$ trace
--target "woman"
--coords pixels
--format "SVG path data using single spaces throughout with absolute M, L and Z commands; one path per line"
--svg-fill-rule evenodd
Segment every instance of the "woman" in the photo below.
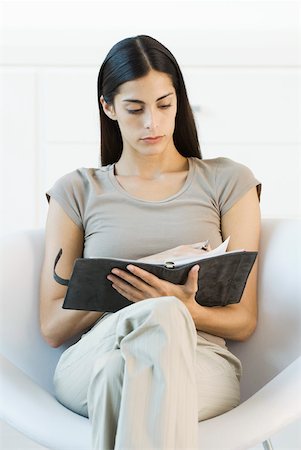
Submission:
M 170 51 L 153 38 L 144 35 L 122 40 L 111 49 L 101 66 L 98 79 L 98 96 L 101 126 L 101 168 L 79 169 L 60 178 L 47 193 L 49 208 L 46 227 L 46 249 L 41 281 L 41 330 L 47 342 L 54 348 L 81 332 L 82 338 L 63 353 L 55 372 L 54 383 L 58 400 L 74 411 L 91 419 L 93 449 L 186 449 L 197 449 L 197 422 L 218 415 L 236 406 L 239 402 L 240 361 L 226 348 L 225 339 L 245 340 L 254 332 L 257 317 L 256 294 L 257 263 L 252 269 L 240 303 L 223 307 L 202 307 L 194 299 L 198 288 L 197 265 L 192 268 L 184 285 L 176 285 L 162 280 L 136 266 L 129 267 L 131 274 L 113 269 L 108 277 L 113 287 L 133 304 L 115 313 L 88 312 L 62 309 L 66 288 L 56 283 L 52 278 L 53 262 L 60 247 L 64 255 L 56 268 L 61 277 L 69 278 L 76 257 L 103 256 L 136 259 L 183 244 L 191 244 L 208 239 L 213 249 L 231 234 L 229 249 L 258 250 L 260 227 L 259 195 L 261 186 L 248 168 L 227 158 L 202 159 L 195 125 L 180 68 Z

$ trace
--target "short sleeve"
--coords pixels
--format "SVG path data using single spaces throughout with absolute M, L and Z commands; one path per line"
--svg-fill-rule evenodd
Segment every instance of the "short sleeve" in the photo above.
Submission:
M 46 193 L 46 197 L 49 203 L 51 197 L 53 197 L 60 205 L 66 213 L 77 226 L 82 229 L 83 227 L 84 198 L 84 187 L 79 171 L 74 171 L 67 174 L 58 179 L 50 189 Z
M 216 172 L 216 185 L 218 201 L 221 216 L 225 214 L 238 200 L 252 188 L 256 186 L 259 201 L 260 201 L 261 189 L 261 182 L 257 180 L 251 170 L 247 166 L 227 158 L 218 158 L 218 164 Z

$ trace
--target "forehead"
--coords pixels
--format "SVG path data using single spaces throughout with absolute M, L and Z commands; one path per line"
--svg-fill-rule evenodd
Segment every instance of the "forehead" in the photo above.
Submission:
M 156 99 L 167 94 L 175 92 L 172 81 L 171 77 L 165 73 L 152 70 L 145 76 L 122 84 L 119 88 L 119 92 L 116 97 L 119 97 L 121 101 L 126 98 L 133 98 L 146 101 L 146 100 L 156 98 Z

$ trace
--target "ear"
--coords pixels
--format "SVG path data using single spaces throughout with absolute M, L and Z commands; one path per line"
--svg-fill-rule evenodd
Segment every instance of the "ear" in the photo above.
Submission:
M 103 108 L 104 113 L 112 120 L 117 120 L 115 111 L 113 105 L 106 102 L 103 96 L 103 94 L 100 98 L 100 102 Z

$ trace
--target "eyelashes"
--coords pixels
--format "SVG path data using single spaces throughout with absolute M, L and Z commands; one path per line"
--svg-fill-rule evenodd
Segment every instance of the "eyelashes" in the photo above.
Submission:
M 127 112 L 131 114 L 138 114 L 144 111 L 143 110 L 142 108 L 139 109 L 135 109 L 131 110 L 127 109 Z M 158 107 L 161 109 L 167 109 L 173 105 L 169 104 L 167 105 L 162 105 Z

